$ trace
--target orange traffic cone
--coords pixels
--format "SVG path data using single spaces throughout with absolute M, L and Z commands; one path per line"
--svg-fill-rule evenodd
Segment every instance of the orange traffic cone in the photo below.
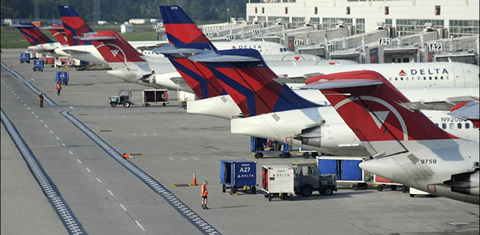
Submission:
M 193 175 L 193 180 L 192 185 L 194 186 L 199 185 L 197 183 L 196 174 L 194 170 Z

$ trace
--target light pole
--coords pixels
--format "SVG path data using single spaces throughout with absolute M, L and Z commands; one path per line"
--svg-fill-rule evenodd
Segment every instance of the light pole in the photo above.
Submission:
M 227 9 L 227 21 L 229 25 L 230 23 L 230 12 L 228 7 Z

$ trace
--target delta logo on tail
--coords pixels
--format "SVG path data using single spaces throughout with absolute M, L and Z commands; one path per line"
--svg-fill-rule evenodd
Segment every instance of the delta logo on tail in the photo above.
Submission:
M 30 23 L 31 24 L 24 24 L 12 25 L 12 27 L 14 27 L 18 29 L 29 43 L 34 46 L 39 44 L 52 43 L 53 41 L 40 31 L 37 27 Z

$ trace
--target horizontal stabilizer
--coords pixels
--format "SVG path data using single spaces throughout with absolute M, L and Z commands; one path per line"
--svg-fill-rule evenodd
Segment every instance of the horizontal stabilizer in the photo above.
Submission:
M 40 29 L 47 30 L 64 30 L 64 29 L 63 25 L 54 25 L 50 26 L 43 27 Z
M 87 41 L 95 40 L 98 41 L 104 41 L 115 40 L 116 38 L 117 37 L 109 36 L 99 36 L 89 35 L 85 37 L 80 37 L 79 39 Z
M 223 55 L 213 52 L 208 52 L 197 55 L 188 58 L 194 62 L 218 63 L 224 63 L 249 62 L 259 62 L 262 60 L 257 58 L 248 56 L 236 55 Z
M 183 48 L 178 44 L 174 46 L 169 44 L 167 44 L 159 48 L 154 49 L 153 51 L 157 53 L 164 54 L 195 54 L 200 53 L 204 51 L 204 49 L 197 48 L 196 49 L 194 45 L 190 44 L 189 43 L 189 47 L 183 47 Z
M 479 120 L 479 100 L 473 100 L 475 101 L 471 101 L 464 104 L 458 104 L 461 106 L 458 108 L 454 107 L 453 109 L 452 107 L 452 112 L 449 114 L 452 116 L 466 119 L 471 120 Z
M 13 24 L 11 25 L 10 26 L 10 27 L 17 28 L 36 28 L 36 26 L 32 24 Z
M 301 87 L 303 89 L 320 89 L 318 90 L 327 89 L 349 88 L 358 87 L 373 86 L 377 85 L 381 85 L 384 83 L 383 82 L 379 80 L 361 79 L 343 79 L 341 80 L 320 80 Z

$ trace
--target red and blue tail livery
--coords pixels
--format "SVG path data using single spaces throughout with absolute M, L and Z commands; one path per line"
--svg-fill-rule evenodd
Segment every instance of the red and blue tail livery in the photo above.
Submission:
M 39 44 L 52 43 L 53 41 L 49 38 L 41 31 L 34 25 L 30 23 L 25 23 L 23 24 L 18 24 L 10 26 L 16 28 L 21 32 L 24 37 L 24 38 L 28 40 L 30 44 L 34 46 Z
M 103 31 L 83 35 L 85 36 L 80 39 L 91 42 L 97 49 L 108 63 L 115 63 L 138 62 L 146 62 L 141 53 L 140 53 L 134 48 L 117 32 L 113 31 Z
M 458 139 L 439 128 L 428 118 L 421 112 L 408 110 L 399 104 L 410 101 L 379 73 L 372 71 L 354 71 L 318 76 L 310 80 L 310 84 L 306 86 L 307 88 L 320 89 L 325 96 L 360 140 L 365 142 L 386 141 L 402 142 L 407 141 L 454 139 Z
M 203 45 L 204 48 L 208 48 L 212 50 L 217 50 L 213 45 L 196 25 L 184 11 L 181 7 L 174 5 L 171 6 L 160 6 L 160 11 L 162 15 L 164 25 L 166 30 L 169 43 L 173 45 L 182 44 L 194 43 Z
M 65 34 L 63 25 L 54 25 L 50 26 L 41 28 L 44 29 L 49 30 L 49 31 L 57 40 L 61 45 L 68 45 L 68 41 Z
M 193 61 L 205 63 L 224 88 L 240 108 L 245 116 L 253 116 L 267 113 L 284 111 L 298 109 L 318 107 L 319 105 L 306 100 L 298 95 L 286 85 L 280 84 L 273 80 L 277 76 L 265 63 L 259 52 L 253 49 L 235 50 L 224 50 L 213 52 L 207 52 L 188 58 Z
M 91 42 L 81 40 L 77 38 L 80 37 L 87 33 L 94 32 L 79 14 L 75 10 L 73 7 L 67 5 L 65 6 L 58 6 L 61 17 L 66 35 L 70 46 L 79 45 L 91 45 Z

